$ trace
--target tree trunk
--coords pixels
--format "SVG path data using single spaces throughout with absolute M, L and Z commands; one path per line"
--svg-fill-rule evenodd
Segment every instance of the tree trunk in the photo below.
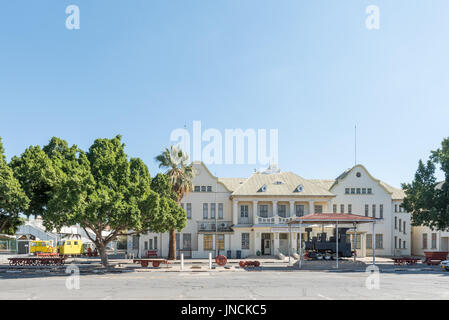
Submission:
M 95 244 L 97 248 L 101 259 L 101 263 L 102 263 L 104 267 L 108 267 L 109 266 L 108 261 L 108 257 L 106 253 L 106 245 L 103 243 L 99 242 Z
M 176 258 L 176 230 L 170 230 L 169 233 L 169 254 L 168 259 L 171 260 L 175 260 Z

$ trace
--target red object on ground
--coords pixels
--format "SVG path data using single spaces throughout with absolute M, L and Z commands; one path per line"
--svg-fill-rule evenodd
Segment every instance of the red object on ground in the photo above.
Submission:
M 227 258 L 223 255 L 217 255 L 215 259 L 215 261 L 219 266 L 223 266 L 227 264 Z
M 395 265 L 401 265 L 405 264 L 410 265 L 415 265 L 419 259 L 420 258 L 406 257 L 395 257 L 391 258 L 393 259 Z
M 426 258 L 425 259 L 424 263 L 426 263 L 429 265 L 433 264 L 431 265 L 439 264 L 440 261 L 446 260 L 447 256 L 449 253 L 449 252 L 445 251 L 425 251 L 424 253 Z
M 36 255 L 38 257 L 52 257 L 59 256 L 59 254 L 57 253 L 43 253 L 37 252 Z
M 146 254 L 146 258 L 150 258 L 154 257 L 153 258 L 158 256 L 157 251 L 158 250 L 148 250 Z
M 240 267 L 243 268 L 249 266 L 247 267 L 251 266 L 258 267 L 260 266 L 260 262 L 258 261 L 240 261 L 239 264 Z
M 9 265 L 14 266 L 36 266 L 57 265 L 63 265 L 64 263 L 65 257 L 59 256 L 46 256 L 42 257 L 18 257 L 8 258 L 9 262 Z
M 169 265 L 171 263 L 166 259 L 135 259 L 134 258 L 133 263 L 140 263 L 142 267 L 148 267 L 149 263 L 151 262 L 153 267 L 159 267 L 161 263 Z

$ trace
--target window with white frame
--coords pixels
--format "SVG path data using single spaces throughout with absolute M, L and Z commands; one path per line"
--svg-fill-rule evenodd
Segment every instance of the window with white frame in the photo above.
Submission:
M 315 205 L 314 208 L 314 213 L 322 213 L 323 211 L 323 206 L 321 205 Z
M 365 204 L 365 216 L 368 217 L 369 213 L 369 205 L 367 204 Z
M 216 245 L 218 250 L 224 250 L 225 248 L 224 234 L 218 234 L 216 237 Z
M 348 213 L 351 214 L 352 212 L 352 204 L 348 204 Z
M 344 204 L 341 204 L 340 207 L 340 213 L 344 213 Z
M 259 216 L 262 217 L 266 217 L 264 218 L 268 217 L 268 205 L 260 205 L 259 208 Z
M 248 218 L 249 210 L 249 209 L 248 205 L 241 205 L 240 208 L 241 210 L 240 214 L 241 218 Z
M 282 204 L 279 204 L 278 207 L 278 214 L 280 217 L 284 217 L 285 219 L 286 215 L 286 205 Z
M 428 245 L 428 242 L 427 235 L 428 234 L 424 233 L 422 235 L 422 249 L 427 249 Z
M 379 215 L 380 219 L 383 219 L 383 208 L 384 210 L 383 204 L 380 204 L 379 209 Z
M 218 219 L 221 219 L 219 220 L 223 219 L 223 203 L 219 203 L 218 206 Z
M 372 234 L 366 234 L 366 249 L 372 249 Z
M 191 219 L 192 217 L 192 205 L 191 203 L 187 203 L 186 206 L 187 219 Z
M 333 213 L 337 213 L 337 205 L 335 204 L 333 204 Z
M 304 214 L 304 205 L 298 204 L 296 206 L 296 216 L 299 217 L 303 216 Z
M 376 206 L 374 203 L 372 206 L 372 217 L 375 218 L 376 218 Z
M 204 250 L 213 250 L 213 235 L 211 234 L 204 234 L 203 239 L 203 246 Z
M 192 242 L 191 241 L 191 233 L 184 233 L 183 236 L 183 249 L 186 250 L 191 250 L 192 246 L 191 247 Z
M 208 219 L 208 203 L 203 203 L 203 219 Z
M 376 249 L 383 249 L 383 234 L 376 234 L 375 240 L 376 244 Z
M 249 248 L 250 234 L 248 233 L 242 233 L 242 235 L 241 233 L 242 237 L 241 241 L 242 239 L 241 248 L 243 250 L 248 250 Z
M 211 203 L 210 206 L 211 219 L 215 219 L 216 209 L 216 205 L 215 203 Z
M 436 249 L 437 247 L 437 233 L 432 233 L 431 236 L 431 249 Z

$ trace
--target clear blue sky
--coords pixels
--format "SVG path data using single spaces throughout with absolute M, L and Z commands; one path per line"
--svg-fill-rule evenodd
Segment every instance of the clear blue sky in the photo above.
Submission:
M 412 179 L 419 159 L 428 157 L 429 151 L 438 147 L 442 139 L 449 135 L 449 18 L 449 1 L 383 0 L 323 0 L 317 1 L 275 0 L 132 0 L 126 1 L 58 0 L 2 1 L 0 8 L 0 131 L 8 159 L 23 152 L 29 145 L 43 145 L 54 135 L 86 149 L 97 137 L 111 137 L 121 133 L 129 155 L 142 158 L 148 165 L 153 176 L 158 170 L 154 158 L 169 142 L 170 131 L 185 125 L 191 130 L 192 120 L 201 120 L 204 128 L 279 129 L 279 166 L 284 171 L 293 171 L 306 178 L 334 178 L 354 163 L 354 124 L 358 126 L 358 162 L 364 164 L 373 175 L 395 186 Z M 226 177 L 250 175 L 255 165 L 215 165 L 210 169 L 218 175 Z M 73 31 L 65 29 L 65 7 L 71 4 L 79 5 L 81 13 L 81 29 Z M 380 30 L 367 30 L 365 9 L 370 3 L 380 7 Z

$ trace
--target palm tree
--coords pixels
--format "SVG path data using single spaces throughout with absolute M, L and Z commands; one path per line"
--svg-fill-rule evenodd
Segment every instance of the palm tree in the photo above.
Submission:
M 181 149 L 179 145 L 171 145 L 170 148 L 166 148 L 161 154 L 154 158 L 159 162 L 159 168 L 164 168 L 168 170 L 165 173 L 169 178 L 172 187 L 172 191 L 175 193 L 177 202 L 179 204 L 185 194 L 188 194 L 193 188 L 192 181 L 195 175 L 192 164 L 189 164 L 189 156 Z M 176 259 L 176 230 L 174 229 L 169 231 L 169 255 L 168 259 L 172 260 Z

